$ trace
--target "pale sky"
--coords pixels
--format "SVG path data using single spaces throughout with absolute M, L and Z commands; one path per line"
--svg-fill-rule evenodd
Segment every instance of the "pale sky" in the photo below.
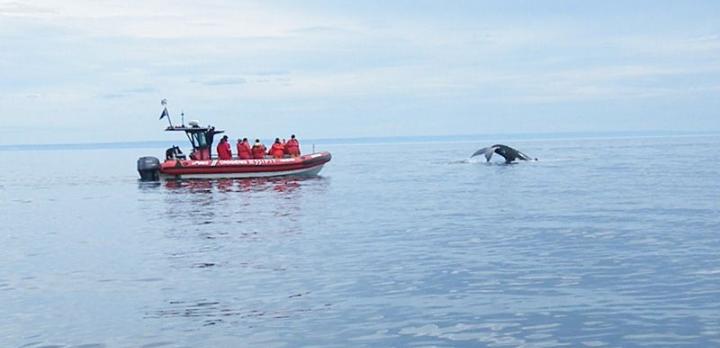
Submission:
M 720 131 L 720 1 L 327 1 L 247 1 L 213 0 L 196 1 L 0 0 L 0 144 L 97 142 L 165 140 L 178 136 L 162 133 L 167 122 L 159 120 L 161 98 L 168 98 L 171 116 L 179 123 L 179 114 L 228 130 L 231 137 L 287 137 L 291 132 L 305 138 L 364 137 L 372 136 L 625 131 Z

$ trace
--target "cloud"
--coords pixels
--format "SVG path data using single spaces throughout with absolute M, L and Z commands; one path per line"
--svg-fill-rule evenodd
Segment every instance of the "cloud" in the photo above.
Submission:
M 0 17 L 6 16 L 7 17 L 30 17 L 45 16 L 50 15 L 56 13 L 52 9 L 44 7 L 35 6 L 20 2 L 10 1 L 11 2 L 0 3 Z
M 274 7 L 263 2 L 234 2 L 210 1 L 201 3 L 181 1 L 173 2 L 170 6 L 166 1 L 154 0 L 147 0 L 140 3 L 111 3 L 87 0 L 79 0 L 58 2 L 53 0 L 36 0 L 37 6 L 31 6 L 16 2 L 7 3 L 0 8 L 0 14 L 9 15 L 13 14 L 44 21 L 48 24 L 94 37 L 126 37 L 163 39 L 184 38 L 223 38 L 254 37 L 267 38 L 288 36 L 295 28 L 312 27 L 321 22 L 333 27 L 343 27 L 341 22 L 331 18 L 317 18 L 311 14 L 286 11 L 279 7 Z
M 218 78 L 207 80 L 200 82 L 201 83 L 208 86 L 217 86 L 236 85 L 240 85 L 248 83 L 245 78 L 237 77 L 221 77 L 223 78 Z
M 720 54 L 720 34 L 707 34 L 696 36 L 647 36 L 649 35 L 619 37 L 608 40 L 609 44 L 613 45 L 627 52 L 646 54 L 651 54 L 664 56 L 683 57 L 690 59 L 710 55 L 715 55 Z
M 103 94 L 98 97 L 108 99 L 122 99 L 127 98 L 134 95 L 138 95 L 152 93 L 157 91 L 157 89 L 153 87 L 142 87 L 138 88 L 135 88 L 122 90 L 115 92 Z
M 463 123 L 452 113 L 473 114 L 480 108 L 490 113 L 505 109 L 534 111 L 542 103 L 549 113 L 566 105 L 658 104 L 669 101 L 692 100 L 695 105 L 718 105 L 710 97 L 720 81 L 720 27 L 708 11 L 682 5 L 688 18 L 665 11 L 660 21 L 637 22 L 640 5 L 629 4 L 627 12 L 590 10 L 585 6 L 578 10 L 550 4 L 534 5 L 539 11 L 531 14 L 514 6 L 472 2 L 445 3 L 417 2 L 410 9 L 405 3 L 313 1 L 301 3 L 286 1 L 176 1 L 170 5 L 164 0 L 98 1 L 92 0 L 57 1 L 53 0 L 0 1 L 0 106 L 6 114 L 27 115 L 20 122 L 43 127 L 69 117 L 79 127 L 91 127 L 101 115 L 116 118 L 118 124 L 144 122 L 143 114 L 156 118 L 157 100 L 167 97 L 176 105 L 194 108 L 189 113 L 224 115 L 238 107 L 256 115 L 279 114 L 289 118 L 305 114 L 309 124 L 319 125 L 316 134 L 377 130 L 376 120 L 402 124 L 410 119 L 419 128 L 436 126 L 439 112 L 451 124 Z
M 353 32 L 346 28 L 327 26 L 313 26 L 311 27 L 305 27 L 292 29 L 288 31 L 289 34 L 300 35 L 323 35 L 327 34 L 338 35 L 343 35 L 348 34 Z

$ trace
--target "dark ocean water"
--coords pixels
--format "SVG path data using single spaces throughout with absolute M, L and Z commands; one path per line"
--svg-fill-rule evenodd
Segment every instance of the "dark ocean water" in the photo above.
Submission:
M 541 161 L 514 165 L 488 164 L 466 160 L 473 151 L 492 142 L 321 145 L 335 156 L 317 179 L 191 181 L 139 184 L 134 164 L 139 155 L 162 155 L 163 149 L 102 148 L 92 149 L 0 151 L 0 347 L 561 347 L 720 347 L 720 160 L 720 136 L 512 141 L 513 145 Z

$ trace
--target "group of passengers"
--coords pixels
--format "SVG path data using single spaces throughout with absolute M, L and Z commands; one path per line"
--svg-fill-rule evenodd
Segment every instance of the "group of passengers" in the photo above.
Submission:
M 272 158 L 295 157 L 300 156 L 300 145 L 294 134 L 287 141 L 276 138 L 272 146 L 268 149 L 261 143 L 259 139 L 256 139 L 254 144 L 251 146 L 247 138 L 238 139 L 236 147 L 237 151 L 237 157 L 240 159 L 263 159 L 266 155 L 274 157 Z M 222 137 L 217 147 L 217 152 L 219 160 L 231 160 L 233 156 L 227 135 Z

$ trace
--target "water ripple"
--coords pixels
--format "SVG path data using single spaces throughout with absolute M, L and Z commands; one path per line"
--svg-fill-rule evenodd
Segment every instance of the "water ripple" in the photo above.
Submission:
M 139 150 L 85 151 L 82 156 L 68 156 L 49 178 L 33 168 L 47 164 L 47 156 L 26 159 L 23 152 L 1 151 L 2 161 L 28 165 L 0 171 L 1 193 L 11 199 L 1 200 L 0 304 L 7 315 L 0 317 L 0 336 L 8 347 L 220 347 L 231 346 L 286 347 L 302 346 L 357 347 L 644 347 L 720 347 L 720 209 L 718 205 L 720 161 L 696 161 L 696 153 L 720 150 L 720 139 L 691 137 L 617 140 L 530 141 L 516 144 L 541 161 L 514 165 L 486 165 L 464 160 L 479 144 L 447 143 L 414 144 L 402 157 L 388 156 L 385 145 L 339 145 L 329 149 L 335 157 L 318 179 L 171 181 L 158 184 L 138 183 L 133 167 Z

